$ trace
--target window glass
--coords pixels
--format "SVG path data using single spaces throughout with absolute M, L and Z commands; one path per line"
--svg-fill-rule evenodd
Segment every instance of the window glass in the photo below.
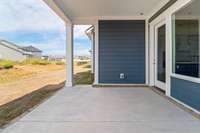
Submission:
M 200 21 L 200 10 L 199 5 L 200 7 L 200 1 L 196 0 L 177 12 L 173 15 L 173 72 L 177 74 L 194 77 L 200 77 L 200 57 L 199 59 L 200 52 L 199 47 L 200 49 L 200 41 L 199 43 L 200 38 L 199 33 L 200 29 L 199 25 Z

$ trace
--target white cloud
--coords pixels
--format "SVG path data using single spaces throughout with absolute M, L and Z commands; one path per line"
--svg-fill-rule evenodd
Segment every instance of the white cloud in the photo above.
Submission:
M 44 51 L 44 54 L 54 54 L 58 55 L 65 54 L 66 37 L 65 26 L 64 22 L 41 0 L 0 0 L 0 32 L 3 33 L 16 33 L 20 31 L 24 31 L 29 33 L 36 32 L 44 32 L 48 34 L 48 32 L 52 32 L 57 31 L 55 32 L 59 34 L 55 36 L 57 37 L 49 38 L 49 36 L 44 36 L 47 41 L 36 43 L 28 41 L 30 40 L 19 41 L 23 43 L 19 44 L 20 45 L 32 45 L 37 47 Z M 85 30 L 91 26 L 89 25 L 83 25 L 85 26 L 76 25 L 74 29 L 74 38 L 77 39 L 82 39 L 87 38 L 86 33 L 85 35 Z M 75 48 L 75 54 L 78 55 L 88 55 L 89 53 L 88 51 L 89 49 L 83 45 L 80 44 L 80 48 L 79 46 L 76 50 Z
M 76 25 L 74 28 L 74 38 L 76 39 L 80 39 L 87 38 L 86 33 L 85 35 L 85 31 L 92 25 Z
M 48 6 L 41 0 L 1 0 L 0 3 L 0 32 L 16 31 L 20 30 L 31 31 L 58 30 L 63 30 L 64 23 Z
M 91 50 L 90 46 L 85 46 L 84 43 L 75 43 L 74 46 L 75 44 L 74 49 L 74 55 L 77 56 L 82 56 L 80 55 L 86 56 L 90 55 L 89 49 L 90 50 Z

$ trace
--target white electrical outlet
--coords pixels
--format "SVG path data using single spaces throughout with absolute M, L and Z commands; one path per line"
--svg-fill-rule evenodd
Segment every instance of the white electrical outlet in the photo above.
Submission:
M 120 73 L 120 79 L 124 79 L 125 78 L 125 74 L 124 73 Z

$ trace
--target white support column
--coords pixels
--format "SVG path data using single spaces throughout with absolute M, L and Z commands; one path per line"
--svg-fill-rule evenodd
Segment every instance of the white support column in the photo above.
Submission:
M 73 85 L 73 24 L 66 24 L 66 35 L 67 33 L 66 41 L 67 45 L 66 43 L 66 84 L 64 84 L 68 87 L 72 87 Z
M 94 50 L 95 48 L 94 54 L 95 52 L 95 60 L 94 58 L 95 64 L 95 68 L 94 79 L 94 81 L 95 79 L 94 84 L 99 84 L 99 28 L 98 21 L 97 19 L 95 26 L 95 46 Z
M 172 65 L 172 59 L 173 61 L 172 56 L 172 23 L 171 14 L 170 16 L 166 16 L 166 45 L 167 43 L 166 48 L 166 65 L 167 63 L 166 68 L 166 95 L 169 96 L 171 95 L 171 81 Z

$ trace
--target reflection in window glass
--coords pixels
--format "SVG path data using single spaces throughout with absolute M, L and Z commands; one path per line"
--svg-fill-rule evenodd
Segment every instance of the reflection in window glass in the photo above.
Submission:
M 173 42 L 173 59 L 174 57 L 173 71 L 177 74 L 194 77 L 200 77 L 200 67 L 199 62 L 200 62 L 199 58 L 200 52 L 199 47 L 200 49 L 200 44 L 199 40 L 200 38 L 199 34 L 200 28 L 199 29 L 200 17 L 200 10 L 199 5 L 200 7 L 200 1 L 198 0 L 195 1 L 184 8 L 180 10 L 173 15 Z

